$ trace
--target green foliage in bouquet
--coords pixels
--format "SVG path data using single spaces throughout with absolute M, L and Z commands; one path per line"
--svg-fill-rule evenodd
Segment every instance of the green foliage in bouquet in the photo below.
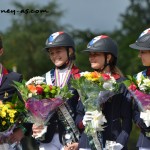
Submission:
M 23 80 L 23 82 L 22 83 L 15 81 L 14 82 L 14 86 L 20 93 L 21 94 L 24 101 L 29 100 L 27 99 L 33 97 L 40 100 L 41 99 L 47 99 L 51 98 L 60 97 L 63 99 L 67 99 L 72 97 L 74 95 L 69 90 L 67 85 L 62 88 L 55 86 L 51 85 L 47 85 L 46 83 L 42 81 L 43 82 L 38 83 L 30 82 L 28 85 L 28 81 Z M 35 76 L 34 78 L 36 79 Z M 41 78 L 43 79 L 42 76 Z
M 99 110 L 100 108 L 97 102 L 97 100 L 100 90 L 100 86 L 99 88 L 98 84 L 96 84 L 88 80 L 83 76 L 82 76 L 78 79 L 73 79 L 71 80 L 71 84 L 73 88 L 77 89 L 78 92 L 80 96 L 81 100 L 82 101 L 86 111 L 90 111 Z

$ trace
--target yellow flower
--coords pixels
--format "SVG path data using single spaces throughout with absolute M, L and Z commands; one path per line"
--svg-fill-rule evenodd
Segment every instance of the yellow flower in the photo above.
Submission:
M 101 76 L 101 74 L 95 71 L 96 72 L 88 72 L 83 75 L 87 80 L 94 81 L 98 81 Z
M 0 115 L 1 115 L 2 118 L 6 117 L 6 112 L 4 111 L 2 111 Z
M 6 123 L 6 121 L 2 121 L 2 122 L 3 127 Z
M 2 107 L 2 111 L 7 111 L 8 109 L 7 105 L 5 104 L 3 108 Z
M 10 123 L 14 123 L 14 119 L 12 117 L 10 120 Z
M 15 110 L 9 110 L 7 111 L 10 117 L 14 118 L 15 117 L 15 113 L 18 111 Z
M 9 113 L 9 115 L 11 118 L 15 118 L 13 117 L 15 116 L 13 112 Z
M 92 81 L 98 81 L 100 79 L 98 78 L 92 78 Z
M 6 109 L 13 107 L 8 103 L 4 105 L 8 108 Z
M 9 109 L 8 108 L 7 113 L 11 113 L 11 110 Z

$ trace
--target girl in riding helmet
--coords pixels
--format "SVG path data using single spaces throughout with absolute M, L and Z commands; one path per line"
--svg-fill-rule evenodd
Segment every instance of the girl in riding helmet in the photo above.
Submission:
M 50 85 L 54 85 L 58 86 L 62 88 L 66 85 L 68 85 L 71 91 L 72 91 L 73 97 L 67 101 L 67 103 L 64 107 L 65 112 L 61 112 L 57 110 L 50 120 L 49 119 L 49 124 L 47 128 L 47 132 L 43 135 L 44 139 L 38 139 L 40 140 L 40 144 L 39 149 L 42 150 L 59 150 L 64 149 L 64 145 L 68 144 L 67 141 L 72 142 L 76 142 L 79 138 L 79 134 L 78 130 L 75 125 L 74 120 L 76 116 L 76 106 L 78 102 L 79 96 L 76 90 L 71 88 L 70 85 L 70 79 L 75 77 L 79 73 L 79 69 L 75 66 L 73 61 L 75 60 L 75 46 L 74 42 L 71 37 L 67 33 L 63 32 L 57 32 L 52 34 L 51 34 L 46 41 L 46 45 L 44 49 L 46 50 L 51 60 L 55 67 L 42 76 L 44 76 L 46 80 L 46 83 Z M 33 125 L 33 136 L 36 137 L 44 128 L 43 126 L 39 126 Z M 73 143 L 75 147 L 78 143 Z M 65 121 L 67 121 L 67 124 L 64 124 Z M 63 117 L 67 115 L 67 118 Z M 70 118 L 67 120 L 65 119 Z
M 143 66 L 147 67 L 147 69 L 141 72 L 136 75 L 137 76 L 141 74 L 146 77 L 150 78 L 150 28 L 149 28 L 144 31 L 143 31 L 139 37 L 136 41 L 136 42 L 130 45 L 130 47 L 139 51 L 139 53 L 138 57 L 141 59 Z M 137 144 L 137 147 L 139 147 L 139 150 L 150 150 L 150 136 L 147 135 L 147 133 L 150 133 L 150 127 L 147 127 L 146 125 L 140 117 L 140 111 L 139 111 L 137 103 L 135 102 L 134 104 L 133 119 L 135 123 L 136 124 L 140 127 L 141 131 Z
M 119 88 L 120 89 L 120 93 L 115 95 L 110 98 L 109 99 L 109 100 L 102 104 L 102 111 L 107 121 L 107 123 L 103 125 L 105 126 L 104 130 L 102 133 L 103 142 L 103 147 L 104 147 L 110 150 L 110 149 L 117 150 L 127 150 L 127 144 L 129 136 L 131 131 L 132 125 L 132 103 L 130 99 L 130 95 L 127 90 L 123 84 L 121 84 Z M 116 66 L 118 55 L 118 49 L 116 44 L 109 36 L 105 35 L 101 35 L 92 39 L 87 46 L 87 50 L 83 50 L 89 54 L 89 59 L 91 66 L 92 69 L 101 73 L 108 73 L 112 75 L 117 81 L 118 82 L 120 82 L 124 80 L 124 78 L 122 74 L 118 68 Z M 79 101 L 78 106 L 76 122 L 77 125 L 81 132 L 82 131 L 83 131 L 85 123 L 91 118 L 92 120 L 92 116 L 88 113 L 84 112 L 84 108 L 81 102 L 82 101 Z M 87 136 L 84 132 L 83 132 L 80 139 L 79 144 L 79 149 L 82 150 L 90 150 L 92 149 L 90 143 L 92 142 Z

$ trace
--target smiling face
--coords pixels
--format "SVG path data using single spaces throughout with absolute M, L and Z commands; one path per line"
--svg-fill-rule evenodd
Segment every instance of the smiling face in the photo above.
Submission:
M 141 59 L 143 66 L 150 66 L 150 50 L 140 50 L 139 53 L 138 57 Z
M 105 59 L 104 53 L 100 52 L 90 52 L 89 55 L 89 60 L 91 64 L 91 68 L 96 69 L 100 69 L 104 67 Z
M 53 47 L 55 48 L 51 48 L 47 51 L 49 52 L 49 56 L 51 60 L 57 68 L 58 67 L 59 67 L 66 63 L 68 60 L 67 51 L 65 47 Z

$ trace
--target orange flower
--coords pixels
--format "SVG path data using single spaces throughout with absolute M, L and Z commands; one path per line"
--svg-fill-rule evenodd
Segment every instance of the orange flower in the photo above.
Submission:
M 30 92 L 35 93 L 37 92 L 35 91 L 37 91 L 35 86 L 33 85 L 27 85 L 27 89 L 28 88 Z
M 96 71 L 95 71 L 91 73 L 93 79 L 94 78 L 98 78 L 102 75 Z

